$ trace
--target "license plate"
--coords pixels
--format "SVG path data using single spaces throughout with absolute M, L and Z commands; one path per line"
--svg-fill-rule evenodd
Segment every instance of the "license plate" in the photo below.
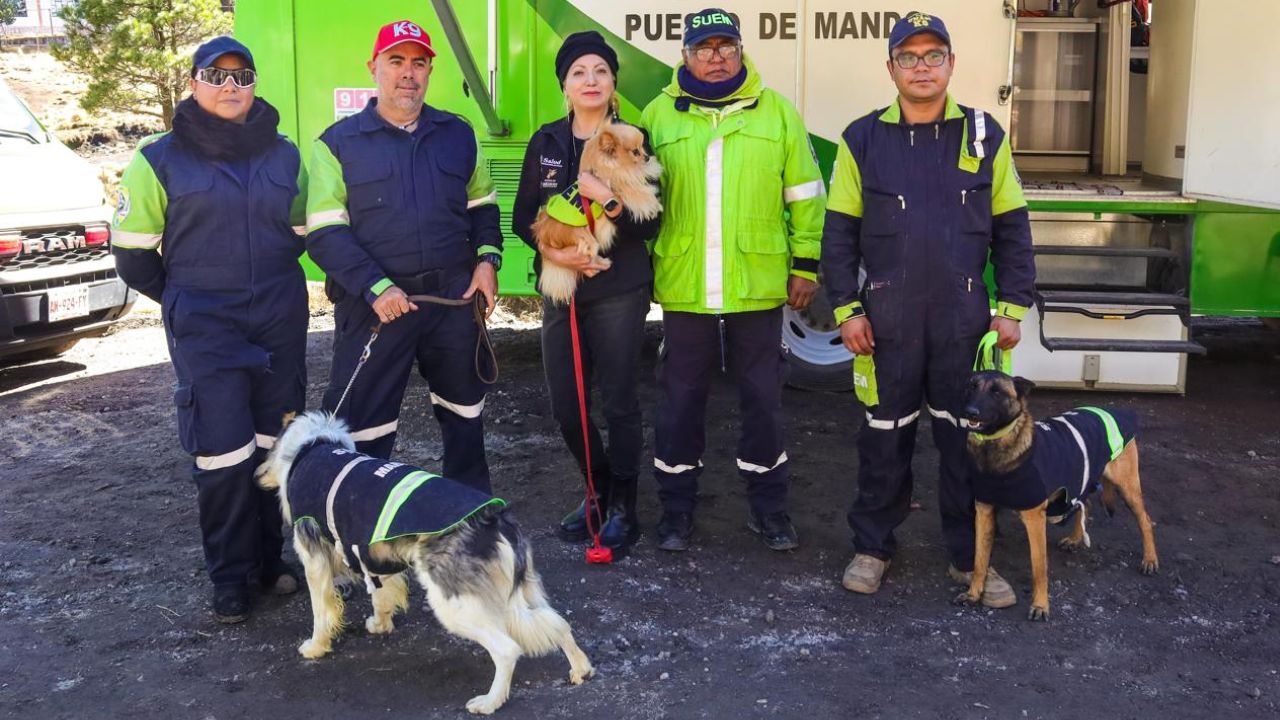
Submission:
M 90 313 L 88 286 L 84 285 L 74 286 L 50 289 L 47 295 L 48 309 L 48 322 L 54 322 L 86 316 Z

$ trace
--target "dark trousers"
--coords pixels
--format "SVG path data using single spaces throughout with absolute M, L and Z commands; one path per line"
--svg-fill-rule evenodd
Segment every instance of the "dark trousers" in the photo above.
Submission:
M 167 289 L 163 299 L 163 315 L 177 381 L 175 397 L 181 446 L 194 456 L 192 475 L 197 491 L 197 501 L 207 573 L 214 585 L 240 586 L 280 570 L 283 524 L 277 493 L 258 488 L 253 473 L 278 435 L 284 413 L 304 410 L 307 303 L 305 286 L 300 274 L 251 293 L 238 295 Z
M 658 374 L 660 396 L 655 435 L 655 476 L 665 512 L 693 512 L 705 445 L 706 405 L 711 383 L 722 362 L 720 319 L 724 321 L 724 351 L 728 372 L 738 389 L 741 427 L 737 455 L 738 471 L 747 484 L 751 510 L 763 514 L 785 510 L 788 486 L 787 458 L 784 451 L 781 397 L 786 364 L 780 349 L 782 309 L 714 315 L 667 311 L 664 316 L 664 347 Z
M 419 309 L 383 326 L 367 360 L 338 414 L 350 425 L 359 452 L 388 459 L 394 449 L 403 397 L 415 359 L 420 373 L 428 383 L 433 410 L 440 427 L 443 446 L 442 475 L 489 493 L 490 476 L 485 453 L 482 413 L 488 386 L 481 380 L 474 363 L 478 331 L 471 306 L 451 307 L 417 302 Z M 325 410 L 334 411 L 378 320 L 370 305 L 360 296 L 341 297 L 335 308 L 335 336 L 330 383 L 322 401 Z M 396 280 L 408 294 L 431 294 L 453 298 L 460 297 L 470 283 L 470 274 L 458 273 L 438 287 L 416 288 Z M 491 374 L 488 356 L 482 353 L 482 369 L 486 376 Z
M 971 372 L 974 352 L 990 315 L 956 320 L 957 307 L 934 306 L 926 310 L 904 313 L 910 321 L 886 325 L 884 337 L 873 319 L 876 344 L 874 358 L 880 404 L 869 408 L 857 441 L 859 458 L 858 493 L 848 516 L 856 551 L 889 560 L 897 549 L 894 530 L 909 514 L 913 483 L 911 464 L 919 421 L 927 416 L 940 457 L 938 499 L 944 541 L 952 564 L 962 571 L 972 570 L 974 547 L 974 506 L 965 447 L 967 431 L 959 425 L 963 390 Z
M 593 480 L 598 492 L 606 502 L 613 478 L 633 485 L 638 477 L 643 441 L 642 419 L 637 390 L 645 318 L 650 306 L 649 288 L 645 286 L 617 295 L 579 303 L 577 310 L 588 416 L 587 429 L 590 440 Z M 569 307 L 543 301 L 542 354 L 553 414 L 569 449 L 585 476 L 586 462 L 574 366 Z M 609 439 L 607 451 L 596 423 L 591 419 L 593 386 L 598 388 Z

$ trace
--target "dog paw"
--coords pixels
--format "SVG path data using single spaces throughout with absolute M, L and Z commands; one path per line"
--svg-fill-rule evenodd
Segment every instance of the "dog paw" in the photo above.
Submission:
M 1152 576 L 1158 574 L 1159 570 L 1159 565 L 1158 560 L 1152 560 L 1148 561 L 1144 560 L 1140 566 L 1140 572 L 1146 576 Z
M 595 668 L 588 664 L 585 668 L 577 669 L 579 668 L 571 669 L 569 680 L 572 685 L 580 685 L 595 675 Z
M 977 606 L 980 602 L 982 596 L 972 596 L 966 591 L 959 594 L 953 598 L 952 603 L 959 606 Z
M 1032 621 L 1048 621 L 1049 617 L 1049 610 L 1047 606 L 1042 607 L 1033 605 L 1028 612 L 1028 619 Z
M 492 698 L 488 695 L 481 695 L 473 698 L 467 702 L 466 707 L 467 711 L 473 714 L 488 715 L 493 713 L 502 706 L 503 702 L 499 700 Z
M 390 616 L 380 622 L 377 616 L 369 616 L 366 620 L 365 625 L 367 632 L 371 634 L 390 634 L 394 629 L 394 623 Z
M 314 640 L 309 639 L 300 645 L 298 649 L 299 653 L 304 657 L 308 659 L 317 659 L 327 655 L 330 651 L 330 647 L 322 645 Z
M 1074 552 L 1081 549 L 1085 546 L 1083 542 L 1075 540 L 1070 537 L 1066 537 L 1061 539 L 1057 544 L 1059 549 L 1066 552 Z

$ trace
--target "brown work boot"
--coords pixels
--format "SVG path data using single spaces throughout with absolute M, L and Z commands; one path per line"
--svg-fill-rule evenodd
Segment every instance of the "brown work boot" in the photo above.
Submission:
M 889 561 L 879 559 L 871 555 L 858 553 L 845 569 L 842 582 L 843 586 L 850 591 L 863 594 L 874 594 L 880 587 L 883 576 L 889 565 Z
M 1016 604 L 1016 595 L 1009 583 L 1001 577 L 993 567 L 989 567 L 981 601 L 984 606 L 997 609 L 1010 607 Z M 967 587 L 971 584 L 973 575 L 972 571 L 964 572 L 958 570 L 954 565 L 949 565 L 948 570 L 948 576 L 954 581 Z

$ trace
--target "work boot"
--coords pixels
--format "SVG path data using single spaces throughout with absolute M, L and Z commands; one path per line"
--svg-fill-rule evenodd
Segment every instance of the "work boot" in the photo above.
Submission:
M 1010 607 L 1016 604 L 1016 595 L 1009 583 L 1000 576 L 993 567 L 989 566 L 981 600 L 982 605 L 997 609 Z M 973 576 L 972 571 L 960 571 L 953 565 L 949 565 L 948 570 L 948 576 L 954 581 L 967 587 L 971 584 Z
M 614 478 L 601 535 L 601 544 L 615 550 L 623 550 L 636 543 L 640 535 L 640 528 L 636 512 L 637 483 L 635 478 Z
M 780 511 L 761 515 L 752 511 L 748 523 L 748 528 L 761 536 L 764 543 L 770 550 L 783 551 L 793 550 L 799 547 L 798 535 L 786 512 Z
M 280 596 L 294 594 L 299 588 L 298 579 L 294 571 L 282 562 L 267 571 L 263 571 L 260 582 L 263 593 Z
M 672 512 L 668 511 L 663 513 L 656 529 L 658 540 L 658 548 L 665 551 L 679 552 L 688 550 L 693 529 L 693 514 L 686 512 Z
M 242 622 L 247 619 L 250 613 L 250 599 L 248 588 L 243 584 L 214 586 L 213 609 L 214 618 L 217 622 L 225 624 L 234 624 Z
M 557 533 L 561 539 L 567 542 L 581 542 L 590 538 L 590 533 L 586 519 L 586 502 L 584 498 L 575 509 L 562 518 L 557 528 Z M 594 527 L 600 528 L 603 523 L 598 504 L 592 503 L 594 514 L 593 521 Z
M 843 586 L 850 591 L 863 594 L 874 594 L 880 588 L 883 577 L 890 564 L 889 560 L 882 560 L 871 555 L 858 553 L 845 569 L 842 581 Z

